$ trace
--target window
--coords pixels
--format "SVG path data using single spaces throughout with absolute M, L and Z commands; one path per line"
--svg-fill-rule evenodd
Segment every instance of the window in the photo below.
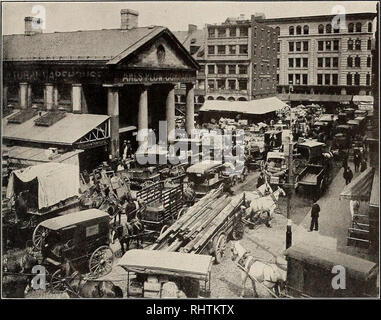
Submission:
M 248 27 L 240 27 L 240 36 L 243 37 L 247 37 L 248 35 Z
M 334 68 L 338 68 L 338 57 L 333 57 L 332 60 L 332 67 Z
M 360 76 L 357 72 L 354 76 L 354 85 L 358 86 L 359 84 L 360 86 Z
M 362 30 L 362 25 L 359 21 L 357 24 L 356 22 L 356 32 L 361 32 Z
M 239 74 L 247 74 L 247 66 L 245 65 L 239 65 Z
M 215 74 L 215 65 L 208 65 L 208 74 Z
M 323 34 L 324 32 L 324 27 L 321 23 L 318 27 L 318 32 L 319 34 Z
M 368 32 L 372 32 L 372 22 L 369 22 L 368 25 Z
M 205 65 L 204 64 L 200 64 L 200 70 L 197 72 L 201 73 L 205 73 Z
M 317 74 L 317 83 L 318 85 L 322 85 L 323 84 L 323 80 L 321 79 L 323 79 L 323 75 L 321 74 Z
M 367 57 L 367 67 L 371 67 L 371 57 Z
M 331 61 L 330 57 L 326 57 L 325 60 L 325 66 L 326 68 L 330 68 L 331 66 Z
M 308 41 L 303 41 L 303 51 L 308 51 Z
M 318 59 L 318 67 L 321 68 L 323 67 L 323 59 L 324 58 L 320 57 Z
M 371 50 L 371 45 L 372 43 L 370 39 L 368 40 L 367 41 L 367 50 Z
M 330 74 L 325 74 L 325 85 L 330 85 Z
M 339 40 L 334 40 L 333 43 L 333 49 L 334 51 L 338 51 L 339 49 Z
M 215 54 L 215 47 L 213 46 L 208 46 L 208 54 Z
M 59 101 L 71 101 L 72 90 L 72 86 L 67 84 L 59 84 L 61 85 L 57 85 L 57 87 L 59 98 L 58 96 Z M 9 92 L 9 89 L 8 90 Z
M 295 61 L 296 68 L 300 68 L 301 66 L 301 59 L 300 58 L 296 58 Z
M 309 29 L 308 25 L 305 25 L 303 28 L 303 32 L 305 35 L 309 34 Z
M 275 29 L 277 35 L 280 35 L 280 28 L 278 25 Z
M 208 89 L 213 89 L 211 90 L 215 89 L 215 81 L 213 80 L 208 80 Z
M 228 68 L 228 73 L 231 74 L 236 74 L 236 65 L 229 65 Z
M 338 74 L 332 74 L 332 85 L 338 85 Z
M 248 52 L 248 46 L 246 45 L 239 45 L 239 53 L 242 54 L 247 54 Z
M 301 26 L 297 26 L 296 29 L 296 33 L 297 35 L 301 35 L 302 33 L 302 27 Z
M 353 40 L 349 39 L 348 42 L 348 50 L 353 50 Z
M 334 24 L 333 31 L 335 33 L 339 33 L 340 31 L 340 22 L 337 22 Z M 340 17 L 339 20 L 340 21 Z
M 225 50 L 225 45 L 219 45 L 217 46 L 218 52 L 218 54 L 225 54 L 226 53 Z
M 349 33 L 353 33 L 354 31 L 354 24 L 352 23 L 351 22 L 348 26 L 348 31 Z
M 292 58 L 290 58 L 288 59 L 289 63 L 289 68 L 293 68 L 294 66 L 293 61 L 295 60 Z
M 247 81 L 245 80 L 239 80 L 239 90 L 247 90 Z
M 278 85 L 279 83 L 279 74 L 277 74 L 276 79 Z
M 294 51 L 294 42 L 289 42 L 289 51 L 292 52 Z
M 303 68 L 308 68 L 308 58 L 303 58 Z
M 347 74 L 347 85 L 352 85 L 352 75 L 351 74 Z
M 355 50 L 361 50 L 361 40 L 357 39 L 355 43 Z
M 226 29 L 224 28 L 219 28 L 218 31 L 218 35 L 219 39 L 221 37 L 226 37 Z
M 228 80 L 228 86 L 230 87 L 227 87 L 231 90 L 236 90 L 236 80 Z
M 323 51 L 324 49 L 324 42 L 322 41 L 318 41 L 318 51 Z
M 296 42 L 295 47 L 296 45 L 296 51 L 299 52 L 301 51 L 301 42 Z
M 226 73 L 226 69 L 225 65 L 217 65 L 217 73 L 220 74 L 224 74 Z
M 347 66 L 349 67 L 353 67 L 353 58 L 349 56 L 347 59 Z
M 277 68 L 281 67 L 280 66 L 280 60 L 281 59 L 277 58 Z
M 303 74 L 302 77 L 302 83 L 303 85 L 307 85 L 308 83 L 308 75 L 307 74 Z
M 301 74 L 295 74 L 295 84 L 300 85 L 300 77 L 301 79 L 300 75 Z
M 209 28 L 208 30 L 208 34 L 209 38 L 214 38 L 215 36 L 215 29 L 213 28 Z
M 217 82 L 217 88 L 223 90 L 225 89 L 225 80 L 221 79 L 218 79 Z
M 294 35 L 294 28 L 295 27 L 291 26 L 289 28 L 289 35 Z
M 326 50 L 329 51 L 331 50 L 331 41 L 326 41 Z
M 355 62 L 355 67 L 359 68 L 361 64 L 361 58 L 358 56 L 356 56 L 354 60 Z
M 288 76 L 289 84 L 293 84 L 293 74 L 289 74 Z
M 280 52 L 280 42 L 277 42 L 277 52 Z
M 368 85 L 369 87 L 370 83 L 370 74 L 367 74 L 366 77 L 366 85 Z
M 236 45 L 229 45 L 229 53 L 232 54 L 236 54 Z
M 332 33 L 332 28 L 331 24 L 327 24 L 326 27 L 326 33 Z
M 233 28 L 233 27 L 229 29 L 230 33 L 230 37 L 235 37 L 236 35 L 236 28 Z

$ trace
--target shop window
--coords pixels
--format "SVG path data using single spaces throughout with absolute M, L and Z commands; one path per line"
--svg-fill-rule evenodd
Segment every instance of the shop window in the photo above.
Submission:
M 215 65 L 208 65 L 208 74 L 215 74 Z
M 338 74 L 332 74 L 332 85 L 338 85 Z
M 43 103 L 44 97 L 44 85 L 37 84 L 33 84 L 31 85 L 32 97 L 32 103 Z
M 310 34 L 309 33 L 309 29 L 308 25 L 305 25 L 303 28 L 303 33 L 306 35 Z
M 309 50 L 308 47 L 308 41 L 303 41 L 303 51 L 308 51 Z
M 332 33 L 332 28 L 331 24 L 327 24 L 326 27 L 326 33 Z
M 360 76 L 357 72 L 354 76 L 354 85 L 359 86 L 360 84 Z
M 352 23 L 348 24 L 348 31 L 349 33 L 353 33 L 354 31 L 354 25 L 355 24 Z
M 357 24 L 356 22 L 356 32 L 361 32 L 362 30 L 362 25 L 359 21 Z
M 318 51 L 323 51 L 324 49 L 324 42 L 322 41 L 318 41 Z
M 59 102 L 70 102 L 71 100 L 72 86 L 68 84 L 59 84 L 61 85 L 57 85 L 58 94 L 58 98 Z
M 367 57 L 367 67 L 371 67 L 371 57 Z
M 218 54 L 225 54 L 226 53 L 225 48 L 226 50 L 225 45 L 219 45 L 217 46 L 218 52 Z
M 213 46 L 208 46 L 208 54 L 215 54 L 215 47 Z
M 318 27 L 318 32 L 319 34 L 323 34 L 324 32 L 324 27 L 321 23 Z
M 289 42 L 289 51 L 292 52 L 294 51 L 294 42 Z
M 349 67 L 353 67 L 353 58 L 349 56 L 347 59 L 347 66 Z
M 296 29 L 296 33 L 297 35 L 301 35 L 302 33 L 302 27 L 301 26 L 297 26 Z
M 360 67 L 361 63 L 361 58 L 358 56 L 356 56 L 354 60 L 355 62 L 355 67 L 358 68 Z
M 317 74 L 317 83 L 318 85 L 322 85 L 323 84 L 322 79 L 323 79 L 323 75 L 321 74 Z
M 351 74 L 347 74 L 347 85 L 352 85 L 352 75 Z
M 240 45 L 239 48 L 239 53 L 242 54 L 247 54 L 248 52 L 248 46 L 246 45 Z
M 236 74 L 236 65 L 230 65 L 229 64 L 228 69 L 229 74 Z
M 357 39 L 355 43 L 355 50 L 361 50 L 361 40 L 359 39 Z
M 295 27 L 291 26 L 289 28 L 289 35 L 294 35 L 294 28 Z

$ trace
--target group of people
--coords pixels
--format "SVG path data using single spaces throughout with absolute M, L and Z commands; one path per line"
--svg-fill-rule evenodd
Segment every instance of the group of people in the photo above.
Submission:
M 356 172 L 364 172 L 367 168 L 367 160 L 365 154 L 359 150 L 355 149 L 353 160 L 355 171 Z M 343 175 L 346 185 L 347 185 L 352 181 L 353 177 L 353 172 L 348 164 L 348 155 L 347 153 L 343 153 L 342 158 L 342 167 L 344 168 Z

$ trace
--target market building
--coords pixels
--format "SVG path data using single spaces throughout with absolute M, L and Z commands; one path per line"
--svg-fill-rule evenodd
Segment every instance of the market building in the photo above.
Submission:
M 138 12 L 124 8 L 121 12 L 121 25 L 119 29 L 45 33 L 36 27 L 36 21 L 29 17 L 25 17 L 25 34 L 3 36 L 4 81 L 3 102 L 4 109 L 3 130 L 4 143 L 9 146 L 49 149 L 54 153 L 61 153 L 76 150 L 87 150 L 78 154 L 80 163 L 89 163 L 89 157 L 100 161 L 105 157 L 118 158 L 123 139 L 129 139 L 136 149 L 138 142 L 136 133 L 146 129 L 156 131 L 160 120 L 166 120 L 168 133 L 175 128 L 175 101 L 174 86 L 180 82 L 185 84 L 185 97 L 186 131 L 190 133 L 194 125 L 194 86 L 199 65 L 178 40 L 167 28 L 158 26 L 138 27 Z

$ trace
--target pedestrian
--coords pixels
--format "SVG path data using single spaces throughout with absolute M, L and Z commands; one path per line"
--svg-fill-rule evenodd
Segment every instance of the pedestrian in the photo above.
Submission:
M 353 160 L 355 168 L 355 172 L 358 172 L 360 167 L 361 160 L 361 156 L 360 156 L 359 152 L 355 151 L 354 158 Z
M 257 189 L 265 183 L 265 177 L 263 172 L 262 170 L 258 178 L 257 183 Z
M 342 166 L 344 169 L 348 167 L 348 156 L 346 152 L 344 151 L 342 151 L 342 157 L 341 155 L 342 161 Z
M 367 168 L 367 159 L 365 158 L 363 159 L 362 159 L 361 163 L 360 172 L 364 172 Z
M 348 185 L 351 181 L 353 177 L 353 173 L 349 166 L 345 167 L 347 168 L 344 168 L 343 178 L 345 179 L 346 185 Z
M 319 216 L 320 208 L 319 204 L 317 203 L 317 199 L 315 199 L 311 209 L 311 221 L 309 233 L 310 232 L 314 231 L 312 230 L 318 231 L 318 220 Z

